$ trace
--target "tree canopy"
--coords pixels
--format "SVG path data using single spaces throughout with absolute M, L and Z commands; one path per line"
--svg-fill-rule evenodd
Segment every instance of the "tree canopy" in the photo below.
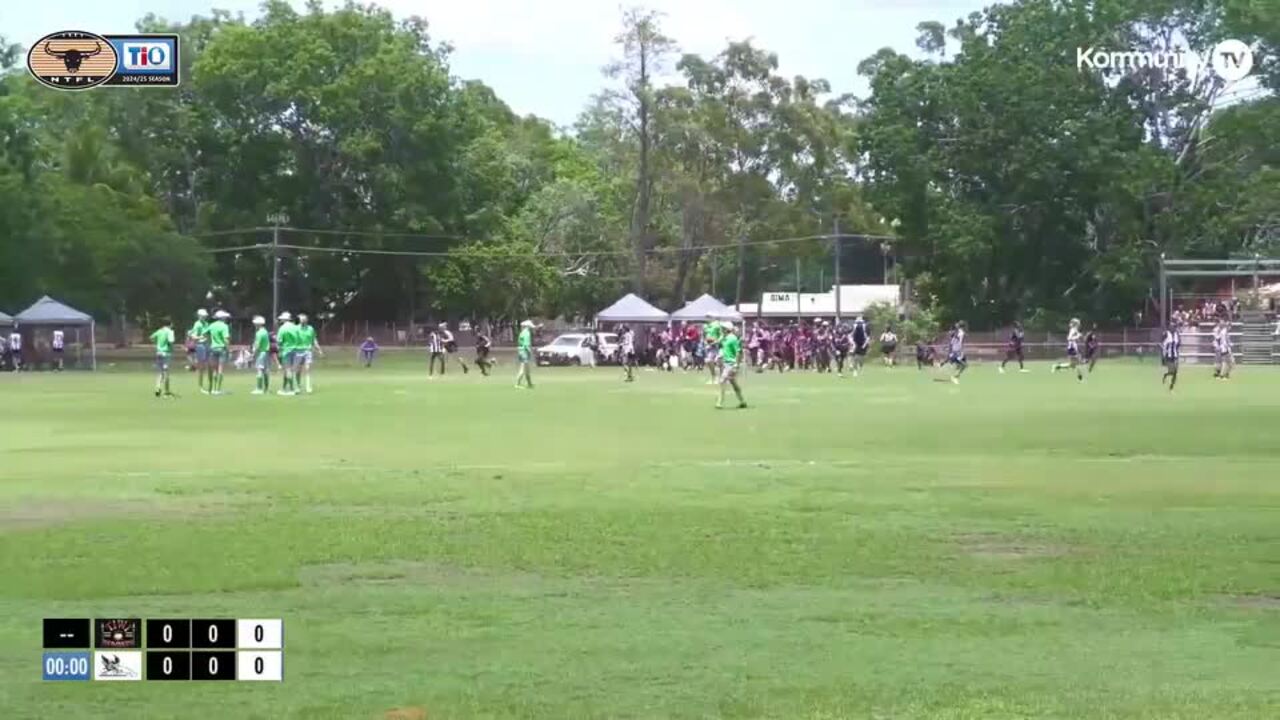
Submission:
M 915 48 L 883 48 L 858 65 L 871 90 L 862 98 L 835 94 L 826 79 L 782 75 L 777 55 L 749 41 L 732 42 L 712 57 L 681 53 L 655 12 L 636 8 L 621 14 L 614 62 L 602 70 L 601 89 L 569 129 L 513 113 L 489 86 L 452 74 L 449 47 L 430 36 L 428 20 L 353 3 L 334 9 L 269 0 L 252 22 L 217 10 L 182 24 L 144 17 L 139 29 L 182 33 L 184 83 L 176 90 L 121 88 L 68 93 L 43 88 L 24 71 L 20 48 L 0 42 L 0 308 L 15 309 L 48 292 L 99 316 L 141 321 L 212 299 L 236 312 L 263 312 L 271 306 L 270 216 L 283 213 L 294 230 L 281 231 L 284 302 L 289 306 L 349 319 L 514 318 L 530 315 L 589 315 L 631 289 L 668 308 L 712 289 L 723 299 L 754 301 L 763 290 L 823 289 L 833 281 L 833 223 L 843 232 L 841 279 L 877 283 L 891 257 L 921 305 L 941 320 L 963 317 L 978 327 L 1086 313 L 1100 322 L 1127 320 L 1150 299 L 1159 253 L 1218 257 L 1280 253 L 1280 5 L 1254 0 L 1019 0 L 956 19 L 922 17 Z M 1163 51 L 1185 42 L 1201 49 L 1229 36 L 1248 42 L 1259 60 L 1253 79 L 1231 87 L 1207 70 L 1081 71 L 1074 60 L 1079 46 Z

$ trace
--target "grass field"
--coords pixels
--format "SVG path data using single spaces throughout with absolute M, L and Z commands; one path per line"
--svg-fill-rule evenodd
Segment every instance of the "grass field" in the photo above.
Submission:
M 1280 371 L 1242 368 L 1231 382 L 1213 382 L 1205 368 L 1185 368 L 1177 393 L 1163 391 L 1155 364 L 1104 364 L 1084 385 L 1037 364 L 1029 374 L 998 375 L 992 365 L 975 366 L 958 388 L 911 369 L 873 370 L 857 380 L 810 375 L 744 376 L 751 409 L 719 412 L 702 376 L 645 373 L 626 386 L 615 369 L 540 371 L 535 392 L 513 390 L 509 362 L 487 381 L 473 374 L 427 383 L 420 364 L 394 359 L 372 370 L 322 366 L 310 398 L 251 397 L 252 377 L 233 373 L 225 398 L 199 396 L 190 375 L 176 376 L 182 399 L 157 401 L 143 371 L 0 376 L 0 718 L 382 718 L 395 707 L 408 717 L 451 718 L 1276 718 L 1280 704 Z M 286 642 L 284 684 L 41 683 L 41 617 L 284 617 Z

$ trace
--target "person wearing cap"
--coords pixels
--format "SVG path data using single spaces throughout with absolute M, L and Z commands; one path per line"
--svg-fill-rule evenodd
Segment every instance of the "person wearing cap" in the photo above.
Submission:
M 314 360 L 314 353 L 323 354 L 318 342 L 315 328 L 309 324 L 309 317 L 301 312 L 298 316 L 297 335 L 297 365 L 299 374 L 297 391 L 309 394 L 313 392 L 311 377 L 311 371 Z
M 367 336 L 363 343 L 359 347 L 360 358 L 366 368 L 370 368 L 379 347 L 372 336 Z
M 210 394 L 218 395 L 222 394 L 222 386 L 224 366 L 228 351 L 230 329 L 226 321 L 231 315 L 223 310 L 217 310 L 214 315 L 214 321 L 208 325 L 207 334 L 209 341 L 208 361 Z
M 295 373 L 296 350 L 298 341 L 297 334 L 297 327 L 292 321 L 292 315 L 286 311 L 280 314 L 279 318 L 280 324 L 277 330 L 277 340 L 281 357 L 282 377 L 282 388 L 276 394 L 287 396 L 296 395 Z
M 741 353 L 741 342 L 732 323 L 726 321 L 721 325 L 722 331 L 720 341 L 721 360 L 723 364 L 719 379 L 719 397 L 716 405 L 717 409 L 723 408 L 727 385 L 732 387 L 738 400 L 740 409 L 748 407 L 737 380 L 737 374 Z
M 533 331 L 536 327 L 532 320 L 527 319 L 521 322 L 521 330 L 517 339 L 518 372 L 516 378 L 516 388 L 522 388 L 521 381 L 524 380 L 527 385 L 527 389 L 533 389 L 533 385 L 530 371 L 533 360 Z
M 154 393 L 156 397 L 174 397 L 170 387 L 170 366 L 172 354 L 172 347 L 175 341 L 175 334 L 168 319 L 164 319 L 161 323 L 161 327 L 151 334 L 150 339 L 155 343 L 155 363 L 157 375 Z
M 206 393 L 213 388 L 205 387 L 205 378 L 207 374 L 209 349 L 208 340 L 209 315 L 207 310 L 201 308 L 196 311 L 196 319 L 187 333 L 187 338 L 194 346 L 194 368 L 198 374 L 198 386 L 201 391 Z
M 256 383 L 255 390 L 250 394 L 261 395 L 269 392 L 270 378 L 270 349 L 271 343 L 270 334 L 266 328 L 265 318 L 259 315 L 252 318 L 255 331 L 251 348 L 256 372 Z

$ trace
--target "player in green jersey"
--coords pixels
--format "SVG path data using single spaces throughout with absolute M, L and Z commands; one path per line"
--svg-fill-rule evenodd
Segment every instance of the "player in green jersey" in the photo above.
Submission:
M 269 392 L 270 378 L 270 334 L 265 327 L 265 318 L 261 316 L 254 316 L 253 321 L 255 332 L 251 352 L 257 375 L 255 390 L 250 393 L 260 395 Z
M 314 359 L 314 354 L 324 355 L 318 343 L 315 328 L 309 324 L 308 315 L 300 313 L 298 317 L 298 324 L 296 328 L 296 334 L 297 342 L 296 347 L 298 376 L 297 380 L 298 384 L 297 390 L 309 394 L 313 392 L 311 377 L 311 371 Z
M 716 408 L 723 408 L 726 391 L 726 386 L 732 386 L 739 402 L 738 408 L 747 408 L 746 403 L 737 380 L 737 372 L 741 356 L 741 342 L 735 331 L 733 324 L 725 321 L 722 325 L 724 331 L 720 340 L 721 359 L 723 366 L 719 380 L 720 385 L 718 402 Z
M 713 314 L 707 313 L 703 330 L 704 352 L 704 362 L 710 373 L 710 378 L 706 384 L 713 385 L 717 383 L 720 367 L 720 345 L 723 333 L 723 329 L 721 323 L 715 319 Z
M 530 368 L 534 361 L 532 348 L 533 330 L 537 327 L 532 321 L 525 319 L 521 324 L 521 330 L 518 336 L 517 351 L 519 368 L 516 378 L 515 387 L 522 388 L 521 381 L 525 381 L 528 389 L 533 389 Z
M 212 388 L 211 383 L 207 388 L 205 381 L 209 373 L 209 356 L 208 328 L 210 323 L 207 310 L 201 308 L 196 311 L 196 320 L 188 331 L 187 336 L 190 341 L 194 343 L 195 359 L 194 367 L 198 375 L 198 385 L 201 392 L 207 394 Z
M 222 390 L 224 367 L 228 354 L 230 329 L 226 321 L 231 315 L 225 311 L 219 310 L 214 313 L 215 320 L 208 325 L 210 381 L 211 394 L 218 395 L 222 394 Z
M 282 389 L 276 394 L 283 395 L 296 395 L 295 377 L 296 379 L 295 369 L 297 338 L 297 326 L 293 323 L 291 314 L 287 311 L 281 313 L 279 318 L 281 322 L 277 330 L 277 339 L 283 376 Z
M 175 334 L 170 323 L 167 319 L 162 322 L 161 327 L 151 334 L 150 339 L 155 343 L 157 378 L 154 392 L 156 397 L 175 397 L 170 388 L 170 366 L 172 358 L 172 350 L 175 339 Z

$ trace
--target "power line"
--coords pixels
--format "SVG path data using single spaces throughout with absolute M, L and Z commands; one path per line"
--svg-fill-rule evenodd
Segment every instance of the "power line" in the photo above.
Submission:
M 428 234 L 393 231 L 331 229 L 317 229 L 280 226 L 279 231 L 325 235 L 398 238 L 405 239 L 440 240 L 465 240 L 465 236 L 444 234 Z M 268 232 L 277 229 L 272 226 L 256 226 L 240 229 L 221 230 L 193 233 L 191 237 L 210 237 L 257 232 Z
M 722 250 L 733 250 L 740 246 L 747 247 L 790 244 L 820 240 L 830 240 L 837 236 L 829 235 L 812 235 L 795 237 L 748 241 L 741 243 L 713 244 L 685 247 L 662 247 L 646 250 L 645 254 L 660 254 Z M 401 256 L 408 257 L 458 257 L 457 251 L 415 251 L 315 246 L 280 243 L 277 247 L 299 251 L 337 254 Z M 635 253 L 632 249 L 614 250 L 544 251 L 534 254 L 545 257 L 587 257 L 630 256 Z M 897 240 L 895 236 L 848 233 L 841 233 L 839 239 L 866 240 Z M 271 247 L 267 245 L 254 245 L 240 248 L 210 250 L 209 252 L 224 252 L 236 250 Z M 497 253 L 493 257 L 526 257 L 529 253 L 523 252 Z

